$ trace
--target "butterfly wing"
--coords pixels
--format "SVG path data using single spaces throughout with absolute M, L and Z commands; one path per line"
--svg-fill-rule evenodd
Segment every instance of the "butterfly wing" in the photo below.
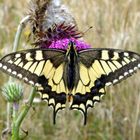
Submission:
M 93 107 L 95 102 L 100 102 L 100 97 L 105 94 L 105 87 L 119 82 L 125 78 L 132 75 L 139 67 L 140 69 L 140 56 L 137 54 L 132 52 L 113 49 L 87 49 L 89 50 L 85 50 L 79 51 L 78 55 L 79 63 L 79 78 L 77 86 L 73 89 L 74 96 L 73 97 L 73 101 L 70 108 L 73 109 L 77 109 L 82 111 L 84 115 L 84 122 L 86 125 L 86 120 L 87 110 L 89 107 Z
M 105 94 L 105 86 L 108 86 L 112 84 L 116 84 L 136 71 L 139 66 L 140 68 L 140 56 L 137 54 L 132 52 L 110 49 L 89 49 L 87 50 L 79 51 L 78 54 L 77 72 L 75 85 L 71 92 L 73 96 L 73 100 L 71 104 L 71 109 L 78 109 L 82 111 L 85 119 L 84 123 L 86 124 L 87 109 L 94 106 L 94 103 L 100 101 L 100 97 Z M 32 49 L 28 50 L 14 53 L 8 55 L 4 57 L 0 60 L 0 69 L 9 74 L 17 78 L 22 79 L 26 82 L 32 85 L 37 87 L 38 91 L 42 92 L 42 99 L 46 99 L 48 101 L 49 105 L 53 106 L 54 110 L 54 123 L 55 121 L 56 112 L 60 109 L 65 108 L 66 98 L 66 94 L 69 92 L 66 85 L 67 78 L 66 77 L 68 73 L 65 69 L 66 65 L 66 52 L 61 50 L 51 49 Z
M 63 74 L 64 61 L 65 55 L 65 51 L 53 49 L 29 49 L 31 50 L 27 50 L 19 52 L 9 54 L 1 59 L 0 62 L 0 69 L 5 72 L 19 79 L 22 79 L 27 83 L 37 87 L 37 89 L 42 95 L 42 99 L 47 100 L 49 105 L 53 106 L 54 110 L 54 122 L 55 124 L 55 120 L 56 112 L 60 109 L 61 109 L 65 107 L 66 100 L 66 96 L 67 88 L 66 90 Z

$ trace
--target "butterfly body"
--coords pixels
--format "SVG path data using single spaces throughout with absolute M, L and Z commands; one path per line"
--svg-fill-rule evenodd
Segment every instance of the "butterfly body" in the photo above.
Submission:
M 115 84 L 132 75 L 140 66 L 140 55 L 132 52 L 119 50 L 115 49 L 107 49 L 105 48 L 78 50 L 74 42 L 70 41 L 67 50 L 49 49 L 34 49 L 26 50 L 9 54 L 0 60 L 0 69 L 5 72 L 19 79 L 23 79 L 27 83 L 32 85 L 36 87 L 41 94 L 43 100 L 47 100 L 49 105 L 53 106 L 54 110 L 54 122 L 57 111 L 66 107 L 66 102 L 69 101 L 70 103 L 70 109 L 77 109 L 83 112 L 84 118 L 84 124 L 86 124 L 87 109 L 90 107 L 93 107 L 96 102 L 100 102 L 100 98 L 105 94 L 105 87 L 111 85 Z
M 79 77 L 79 73 L 77 73 L 78 69 L 79 69 L 78 64 L 78 57 L 76 51 L 77 53 L 77 51 L 74 45 L 72 43 L 72 46 L 71 44 L 67 50 L 65 58 L 66 57 L 65 67 L 66 67 L 65 69 L 66 73 L 65 71 L 66 75 L 63 77 L 67 77 L 66 78 L 65 82 L 67 87 L 69 91 L 69 94 L 71 94 L 71 92 L 75 85 L 76 87 L 77 83 L 77 77 Z

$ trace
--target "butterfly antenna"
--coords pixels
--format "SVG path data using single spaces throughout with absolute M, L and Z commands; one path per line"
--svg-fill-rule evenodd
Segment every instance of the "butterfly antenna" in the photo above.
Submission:
M 83 37 L 89 30 L 93 28 L 93 26 L 91 26 L 81 34 L 83 34 Z

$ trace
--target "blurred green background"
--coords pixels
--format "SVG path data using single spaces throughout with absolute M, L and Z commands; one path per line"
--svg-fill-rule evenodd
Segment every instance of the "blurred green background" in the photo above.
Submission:
M 83 119 L 81 113 L 74 111 L 60 111 L 57 116 L 57 124 L 53 126 L 52 117 L 52 110 L 48 107 L 46 103 L 39 103 L 34 105 L 35 110 L 31 109 L 24 121 L 22 125 L 22 129 L 29 132 L 27 140 L 93 140 L 139 140 L 140 138 L 140 72 L 139 72 L 128 79 L 113 87 L 107 88 L 107 93 L 103 101 L 94 108 L 88 110 L 88 121 L 86 126 L 83 126 Z M 92 45 L 94 47 L 116 48 L 134 51 L 140 53 L 140 0 L 77 0 L 62 0 L 69 8 L 76 20 L 81 31 L 86 31 L 91 25 L 93 28 L 86 32 L 84 36 L 85 41 Z M 0 0 L 0 57 L 12 51 L 12 45 L 17 27 L 20 21 L 27 13 L 29 0 L 19 0 L 21 1 L 13 0 Z M 5 128 L 6 122 L 6 102 L 1 94 L 0 90 L 0 133 Z M 27 38 L 25 30 L 21 39 L 20 46 L 22 48 L 28 48 Z M 0 72 L 0 88 L 8 81 L 8 76 Z M 28 96 L 29 92 L 29 86 L 25 85 L 25 100 Z

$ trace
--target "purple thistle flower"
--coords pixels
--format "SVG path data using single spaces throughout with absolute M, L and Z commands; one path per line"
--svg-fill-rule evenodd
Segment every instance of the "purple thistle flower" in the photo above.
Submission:
M 72 15 L 68 12 L 67 8 L 65 8 L 61 5 L 59 0 L 57 1 L 57 5 L 55 0 L 48 0 L 43 2 L 41 1 L 34 1 L 31 5 L 30 13 L 29 13 L 31 17 L 30 22 L 32 31 L 31 35 L 33 35 L 33 41 L 35 46 L 42 48 L 50 48 L 63 49 L 67 49 L 69 42 L 71 41 L 75 43 L 77 47 L 77 50 L 87 49 L 92 47 L 84 42 L 84 41 L 78 39 L 81 38 L 83 35 L 83 33 L 79 31 L 75 20 Z M 47 16 L 46 14 L 47 12 Z
M 77 50 L 81 50 L 89 48 L 91 48 L 91 46 L 83 41 L 81 40 L 80 40 L 73 38 L 63 38 L 65 39 L 55 40 L 57 41 L 52 41 L 52 42 L 48 47 L 48 44 L 42 43 L 40 47 L 43 48 L 53 48 L 66 50 L 70 41 L 74 42 L 76 44 Z

